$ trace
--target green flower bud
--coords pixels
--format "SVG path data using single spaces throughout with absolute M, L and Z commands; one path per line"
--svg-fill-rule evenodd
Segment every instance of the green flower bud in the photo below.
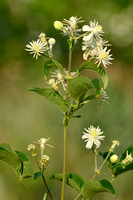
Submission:
M 110 159 L 111 163 L 116 163 L 118 160 L 118 156 L 115 154 L 111 156 Z
M 55 21 L 54 24 L 55 29 L 60 30 L 63 28 L 63 23 L 59 21 Z

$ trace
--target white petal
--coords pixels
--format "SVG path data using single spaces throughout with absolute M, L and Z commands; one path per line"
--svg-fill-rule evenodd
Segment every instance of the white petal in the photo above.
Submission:
M 87 150 L 88 149 L 91 149 L 93 144 L 93 140 L 89 140 L 86 145 Z
M 90 53 L 90 49 L 87 49 L 83 54 L 83 59 L 86 60 L 87 60 Z
M 96 146 L 96 148 L 99 148 L 101 144 L 101 142 L 99 140 L 95 139 L 94 142 Z
M 87 25 L 85 25 L 82 27 L 82 31 L 89 31 L 90 29 L 91 28 Z
M 93 39 L 93 33 L 91 33 L 88 35 L 83 37 L 83 41 L 87 41 L 87 42 L 91 43 Z

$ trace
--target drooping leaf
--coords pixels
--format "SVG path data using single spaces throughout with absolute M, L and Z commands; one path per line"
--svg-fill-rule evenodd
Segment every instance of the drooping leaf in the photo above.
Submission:
M 94 86 L 92 82 L 86 77 L 80 76 L 81 77 L 77 77 L 71 80 L 68 86 L 69 91 L 71 96 L 75 99 L 79 100 L 81 96 L 84 96 L 86 92 L 90 89 L 94 88 Z
M 82 188 L 81 191 L 81 195 L 85 198 L 89 200 L 93 197 L 98 193 L 103 192 L 108 192 L 113 194 L 114 196 L 115 194 L 115 190 L 112 185 L 109 181 L 104 179 L 104 180 L 99 181 L 101 182 L 95 181 L 89 181 L 85 182 L 85 183 Z
M 97 63 L 96 65 L 95 63 L 91 61 L 86 61 L 88 62 L 85 62 L 80 66 L 79 71 L 80 72 L 85 69 L 88 69 L 93 71 L 97 73 L 101 78 L 103 82 L 104 88 L 105 90 L 107 88 L 108 82 L 108 76 L 106 72 L 102 66 L 97 67 Z
M 1 143 L 0 146 L 7 150 L 9 152 L 16 154 L 16 153 L 13 147 L 9 144 L 5 143 Z
M 42 176 L 42 172 L 39 171 L 39 172 L 34 173 L 34 180 L 36 181 L 38 179 Z
M 0 160 L 4 161 L 5 162 L 11 166 L 16 172 L 19 172 L 21 168 L 21 160 L 16 153 L 12 153 L 7 151 L 8 150 L 4 150 L 0 149 Z
M 131 154 L 132 159 L 133 157 L 133 146 L 131 146 L 127 148 L 121 156 L 119 160 L 119 163 L 116 165 L 117 166 L 112 168 L 112 172 L 115 177 L 121 174 L 130 170 L 133 170 L 133 160 L 131 161 L 129 161 L 125 163 L 121 162 L 126 158 L 127 154 L 127 151 L 129 156 Z
M 56 65 L 57 69 L 60 69 L 58 70 L 63 71 L 63 67 L 58 61 L 53 59 L 54 60 L 52 60 L 55 65 Z
M 101 91 L 101 85 L 99 79 L 95 78 L 92 80 L 93 85 L 94 84 L 96 91 L 96 95 L 100 95 Z
M 38 88 L 32 88 L 28 90 L 31 91 L 32 91 L 37 93 L 49 100 L 51 102 L 55 104 L 63 113 L 67 112 L 68 108 L 68 102 L 65 100 L 63 98 L 58 92 L 53 90 L 54 89 L 46 88 L 42 88 L 44 89 Z
M 28 161 L 24 161 L 23 164 L 23 175 L 22 173 L 23 178 L 28 178 L 33 176 L 34 174 L 32 164 Z
M 19 151 L 15 151 L 22 161 L 30 161 L 29 157 L 25 154 L 24 153 Z
M 47 60 L 44 64 L 44 78 L 47 79 L 49 72 L 52 71 L 57 68 L 53 62 L 52 59 Z
M 66 174 L 66 184 L 73 188 L 79 192 L 80 192 L 82 187 L 84 183 L 84 181 L 82 177 L 76 174 Z M 53 175 L 49 178 L 62 181 L 63 177 L 62 174 L 55 174 Z

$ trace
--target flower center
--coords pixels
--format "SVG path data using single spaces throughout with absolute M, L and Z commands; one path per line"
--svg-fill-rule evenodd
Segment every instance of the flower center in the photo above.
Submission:
M 33 49 L 37 52 L 41 51 L 40 50 L 39 45 L 38 44 L 34 44 Z
M 94 33 L 96 33 L 101 32 L 102 28 L 102 27 L 98 25 L 94 27 L 93 32 Z
M 93 138 L 96 138 L 97 136 L 97 131 L 95 130 L 93 130 L 91 134 Z
M 102 52 L 99 56 L 100 59 L 105 59 L 108 55 L 108 53 L 106 52 Z

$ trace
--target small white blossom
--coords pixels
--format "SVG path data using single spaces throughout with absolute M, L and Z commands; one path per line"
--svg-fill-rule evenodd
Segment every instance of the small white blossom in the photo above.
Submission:
M 100 96 L 99 94 L 98 98 L 107 103 L 109 103 L 105 100 L 109 98 L 106 93 L 106 91 L 102 88 L 101 87 Z
M 115 154 L 111 156 L 110 159 L 111 164 L 112 163 L 116 163 L 118 160 L 118 156 Z
M 128 150 L 126 153 L 126 157 L 123 161 L 122 159 L 122 164 L 126 164 L 128 162 L 132 162 L 133 160 L 133 158 L 131 154 L 132 153 L 128 154 Z
M 44 33 L 42 33 L 38 36 L 42 42 L 44 42 L 45 45 L 47 45 L 46 34 Z
M 108 51 L 106 46 L 105 48 L 99 47 L 101 48 L 97 48 L 96 55 L 95 54 L 96 63 L 98 63 L 98 66 L 102 63 L 106 69 L 106 65 L 112 64 L 111 63 L 110 61 L 113 60 L 112 56 L 111 58 L 112 54 L 109 55 L 110 51 L 110 48 Z
M 119 146 L 119 141 L 115 140 L 111 142 L 113 143 L 109 150 L 111 152 L 113 152 L 116 146 Z
M 67 79 L 72 79 L 78 76 L 79 73 L 77 72 L 79 71 L 75 72 L 70 72 L 69 74 L 69 71 L 65 69 L 64 70 L 64 78 Z
M 59 84 L 59 83 L 58 79 L 56 82 L 55 79 L 48 79 L 50 80 L 46 83 L 49 85 L 56 91 L 60 90 L 59 89 L 57 85 Z
M 89 33 L 84 35 L 86 36 L 83 37 L 83 41 L 86 41 L 90 43 L 92 42 L 94 38 L 100 38 L 100 35 L 101 37 L 103 33 L 104 33 L 102 29 L 102 26 L 98 25 L 98 22 L 94 21 L 95 22 L 90 21 L 90 27 L 89 25 L 85 25 L 82 27 L 82 31 L 87 32 Z
M 36 154 L 35 150 L 36 146 L 33 144 L 29 144 L 27 150 L 28 148 L 28 152 L 29 150 L 32 156 L 36 156 Z
M 51 77 L 57 78 L 56 82 L 59 83 L 61 83 L 63 87 L 64 90 L 66 90 L 64 82 L 65 82 L 65 80 L 62 73 L 58 70 L 55 70 L 57 71 L 50 73 L 52 74 Z
M 27 48 L 24 50 L 29 51 L 30 51 L 30 54 L 33 54 L 33 58 L 34 56 L 37 60 L 38 56 L 42 56 L 40 55 L 42 54 L 46 51 L 48 50 L 48 49 L 45 43 L 39 39 L 37 41 L 33 41 L 26 45 Z
M 50 159 L 49 156 L 45 155 L 42 155 L 41 159 L 41 163 L 44 165 L 48 165 Z
M 29 144 L 27 149 L 29 150 L 27 151 L 33 150 L 31 149 L 35 150 L 36 146 L 33 144 Z
M 46 143 L 48 142 L 50 138 L 46 139 L 47 138 L 41 138 L 40 140 L 36 140 L 38 141 L 34 143 L 37 143 L 39 145 L 42 150 L 44 150 L 46 145 L 47 146 L 48 146 L 53 148 L 54 147 L 49 144 Z
M 99 127 L 99 126 L 96 128 L 92 126 L 90 126 L 90 128 L 89 126 L 87 130 L 85 127 L 85 131 L 87 132 L 83 132 L 84 134 L 82 137 L 83 140 L 84 138 L 86 143 L 87 141 L 86 146 L 86 148 L 89 149 L 91 149 L 94 143 L 96 146 L 96 148 L 99 148 L 101 144 L 100 140 L 103 140 L 105 136 L 101 136 L 101 135 L 103 132 Z

